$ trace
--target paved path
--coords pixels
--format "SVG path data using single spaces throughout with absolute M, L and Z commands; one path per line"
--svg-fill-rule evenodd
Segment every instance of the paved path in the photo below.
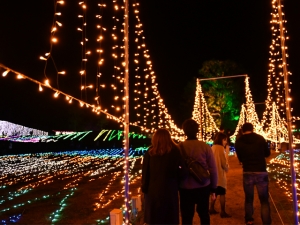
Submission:
M 239 224 L 244 224 L 244 194 L 242 184 L 242 167 L 235 156 L 230 156 L 229 159 L 230 168 L 227 176 L 228 184 L 226 198 L 226 210 L 228 214 L 233 216 L 230 218 L 220 218 L 220 214 L 211 215 L 211 224 L 221 225 L 232 224 L 238 225 Z M 293 224 L 293 213 L 292 204 L 283 190 L 278 185 L 274 179 L 270 175 L 270 182 L 269 186 L 271 210 L 272 215 L 273 225 L 283 225 L 281 224 L 289 225 Z M 258 197 L 255 190 L 254 209 L 254 224 L 257 225 L 262 224 L 260 216 L 260 205 Z M 195 215 L 193 224 L 200 224 L 200 220 L 196 212 Z M 219 199 L 217 199 L 215 206 L 216 211 L 220 211 Z M 272 155 L 268 158 L 270 159 L 276 156 L 278 154 L 272 151 Z

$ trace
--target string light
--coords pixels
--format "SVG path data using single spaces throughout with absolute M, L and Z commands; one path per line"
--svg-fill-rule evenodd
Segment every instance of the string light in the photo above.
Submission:
M 2 75 L 4 77 L 8 75 L 6 74 L 8 74 L 10 70 L 7 70 L 3 72 Z
M 37 84 L 42 87 L 46 87 L 54 91 L 55 93 L 58 92 L 62 95 L 69 98 L 70 95 L 67 94 L 51 86 L 50 87 L 49 80 L 48 83 L 49 85 L 46 85 L 46 84 L 29 77 L 16 71 L 12 69 L 7 67 L 0 63 L 0 68 L 2 68 L 11 72 L 17 75 L 17 79 L 26 79 Z M 118 118 L 106 112 L 108 111 L 104 110 L 100 109 L 102 108 L 97 108 L 97 111 L 94 112 L 98 112 L 99 111 L 103 113 L 108 116 L 106 117 L 109 119 L 115 120 L 117 122 L 122 123 L 122 119 L 121 121 L 120 118 Z M 93 109 L 96 107 L 77 98 L 73 97 L 72 98 L 72 99 L 79 102 L 81 106 L 81 104 L 83 104 L 87 106 L 87 108 L 91 107 L 93 111 Z
M 199 79 L 197 79 L 194 105 L 193 109 L 192 118 L 200 125 L 199 130 L 198 137 L 199 139 L 207 142 L 212 141 L 212 137 L 214 133 L 219 131 L 214 120 L 209 111 L 204 96 Z

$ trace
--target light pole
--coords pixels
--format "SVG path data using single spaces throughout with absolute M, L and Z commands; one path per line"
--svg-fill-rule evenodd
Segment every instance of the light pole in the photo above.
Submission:
M 293 207 L 294 213 L 294 224 L 299 224 L 298 205 L 297 197 L 296 182 L 296 178 L 294 162 L 293 138 L 292 133 L 292 125 L 291 106 L 290 102 L 291 100 L 289 92 L 289 84 L 287 66 L 286 55 L 285 40 L 285 36 L 284 34 L 285 30 L 283 26 L 282 10 L 281 5 L 281 0 L 277 0 L 278 6 L 279 23 L 280 29 L 281 50 L 282 56 L 282 63 L 284 79 L 285 98 L 286 106 L 286 115 L 288 131 L 289 141 L 289 145 L 290 167 L 291 178 L 292 188 Z

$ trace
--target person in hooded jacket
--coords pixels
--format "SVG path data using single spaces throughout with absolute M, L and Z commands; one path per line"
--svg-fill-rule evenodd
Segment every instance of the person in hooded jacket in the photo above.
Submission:
M 180 180 L 185 178 L 188 174 L 188 170 L 181 155 L 178 147 L 172 139 L 168 130 L 160 128 L 153 135 L 151 142 L 152 144 L 144 156 L 142 170 L 142 191 L 144 194 L 144 222 L 147 224 L 179 224 L 179 192 L 178 194 Z
M 254 186 L 256 186 L 257 191 L 259 198 L 261 206 L 261 218 L 264 225 L 271 224 L 271 217 L 269 199 L 269 193 L 268 189 L 269 183 L 268 173 L 266 169 L 266 162 L 265 158 L 270 156 L 270 150 L 266 141 L 263 136 L 260 135 L 253 132 L 253 125 L 250 123 L 245 123 L 242 127 L 243 135 L 236 140 L 235 147 L 237 156 L 243 167 L 243 185 L 245 196 L 245 223 L 249 225 L 253 224 L 253 214 Z

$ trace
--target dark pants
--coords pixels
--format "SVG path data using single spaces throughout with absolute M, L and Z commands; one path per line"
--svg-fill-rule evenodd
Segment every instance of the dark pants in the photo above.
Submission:
M 269 201 L 269 196 L 268 187 L 269 183 L 268 178 L 268 173 L 266 172 L 255 172 L 251 173 L 249 172 L 243 174 L 243 184 L 245 196 L 245 220 L 246 222 L 251 221 L 253 221 L 253 214 L 254 208 L 253 210 L 254 190 L 254 186 L 256 186 L 257 191 L 259 198 L 261 206 L 261 217 L 263 224 L 271 224 L 270 208 Z
M 182 224 L 193 224 L 193 220 L 195 208 L 195 204 L 197 204 L 196 210 L 199 216 L 201 221 L 201 225 L 210 225 L 209 204 L 210 188 L 211 187 L 207 186 L 205 187 L 193 189 L 180 189 L 180 205 L 182 221 Z

